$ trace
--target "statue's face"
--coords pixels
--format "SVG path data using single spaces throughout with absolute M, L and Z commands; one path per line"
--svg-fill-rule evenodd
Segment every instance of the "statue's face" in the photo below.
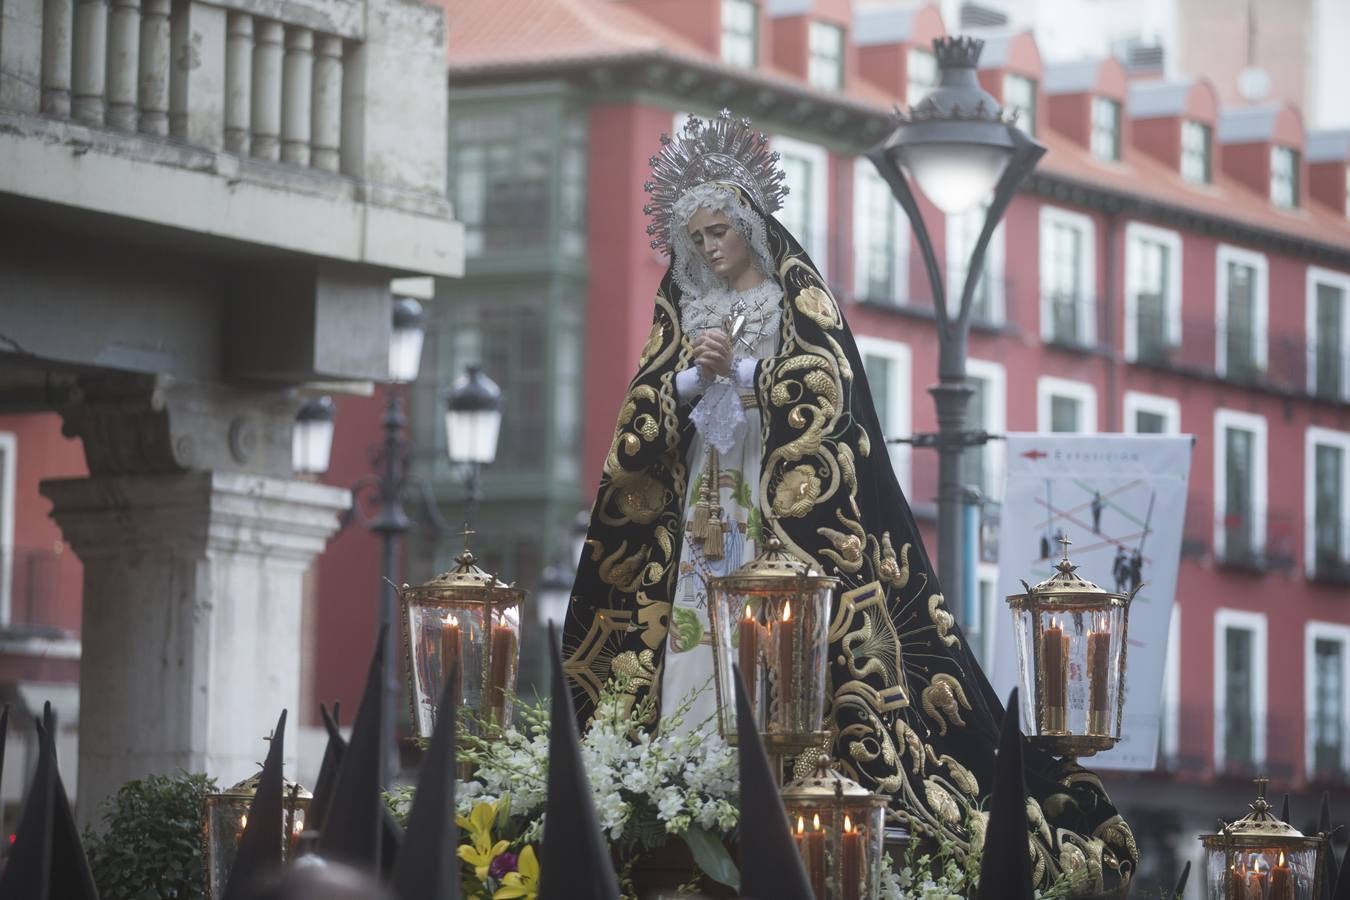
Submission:
M 713 211 L 701 207 L 690 217 L 687 228 L 692 242 L 714 272 L 733 285 L 753 264 L 749 243 L 741 233 L 735 229 L 728 218 L 721 211 Z

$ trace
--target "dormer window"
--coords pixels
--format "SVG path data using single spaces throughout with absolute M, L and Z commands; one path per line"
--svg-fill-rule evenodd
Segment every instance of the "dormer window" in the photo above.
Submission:
M 1093 96 L 1092 103 L 1091 153 L 1099 159 L 1115 161 L 1120 160 L 1121 140 L 1121 106 L 1119 102 L 1103 97 Z
M 1036 84 L 1032 79 L 1016 74 L 1008 73 L 1004 75 L 1003 94 L 1004 111 L 1017 113 L 1016 123 L 1019 128 L 1029 135 L 1034 136 L 1036 132 Z
M 1212 132 L 1210 126 L 1194 121 L 1184 121 L 1182 125 L 1181 142 L 1181 174 L 1185 180 L 1198 184 L 1209 184 L 1212 177 L 1211 149 L 1212 145 Z
M 1270 159 L 1270 198 L 1275 205 L 1287 209 L 1297 208 L 1299 204 L 1299 181 L 1298 177 L 1299 157 L 1298 152 L 1290 148 L 1272 145 Z
M 751 0 L 722 0 L 722 19 L 721 58 L 726 63 L 751 69 L 756 65 L 759 38 L 758 29 L 758 11 L 756 3 Z
M 821 22 L 811 22 L 809 33 L 809 47 L 808 80 L 811 85 L 824 90 L 839 90 L 843 87 L 844 51 L 844 40 L 843 29 L 837 26 Z
M 917 48 L 909 48 L 906 54 L 906 102 L 911 109 L 917 106 L 939 82 L 938 67 L 933 53 Z

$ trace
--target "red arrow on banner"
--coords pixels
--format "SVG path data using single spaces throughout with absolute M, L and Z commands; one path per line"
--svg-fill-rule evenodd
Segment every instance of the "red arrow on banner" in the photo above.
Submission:
M 1049 455 L 1045 452 L 1038 449 L 1031 449 L 1020 454 L 1022 457 L 1030 459 L 1034 461 L 1045 458 Z

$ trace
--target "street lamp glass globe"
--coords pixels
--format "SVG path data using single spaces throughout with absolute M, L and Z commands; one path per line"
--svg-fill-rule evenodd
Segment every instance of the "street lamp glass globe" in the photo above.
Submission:
M 476 366 L 470 366 L 464 375 L 458 379 L 452 391 L 447 405 L 446 420 L 447 448 L 450 463 L 491 464 L 495 457 L 502 416 L 500 388 Z
M 308 400 L 298 414 L 293 430 L 292 455 L 293 468 L 296 473 L 320 475 L 326 472 L 329 467 L 335 426 L 335 407 L 331 397 L 323 396 Z
M 419 370 L 425 330 L 425 314 L 420 303 L 412 298 L 399 298 L 394 305 L 388 367 L 389 381 L 397 383 L 406 383 L 416 380 Z
M 922 191 L 945 215 L 958 215 L 971 209 L 991 195 L 1011 156 L 1011 147 L 965 143 L 921 143 L 904 146 L 900 153 L 902 162 Z

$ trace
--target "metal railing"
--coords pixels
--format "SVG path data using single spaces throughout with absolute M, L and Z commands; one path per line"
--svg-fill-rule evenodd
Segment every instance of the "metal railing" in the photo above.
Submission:
M 68 637 L 68 629 L 61 624 L 58 614 L 62 599 L 62 577 L 66 567 L 73 564 L 68 552 L 58 548 L 40 548 L 18 545 L 10 547 L 9 620 L 2 626 L 12 632 L 22 632 L 29 635 L 52 637 Z
M 1286 571 L 1294 567 L 1299 517 L 1288 510 L 1271 508 L 1257 504 L 1231 510 L 1220 511 L 1213 497 L 1208 494 L 1191 493 L 1188 498 L 1183 531 L 1182 555 L 1193 558 L 1212 557 L 1216 563 L 1227 568 L 1253 572 Z

